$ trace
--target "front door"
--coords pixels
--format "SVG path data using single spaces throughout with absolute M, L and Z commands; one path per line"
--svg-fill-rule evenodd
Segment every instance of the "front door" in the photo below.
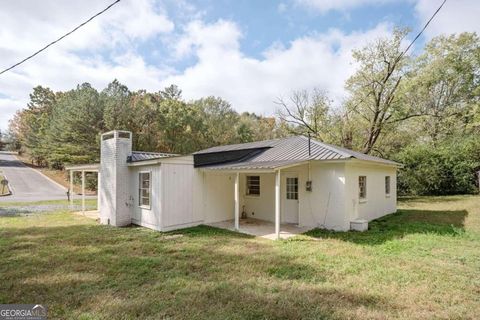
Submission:
M 295 173 L 285 173 L 285 174 L 282 182 L 284 186 L 282 194 L 283 204 L 282 208 L 283 216 L 282 222 L 287 223 L 293 223 L 298 224 L 299 220 L 298 207 L 299 207 L 298 192 L 298 175 Z

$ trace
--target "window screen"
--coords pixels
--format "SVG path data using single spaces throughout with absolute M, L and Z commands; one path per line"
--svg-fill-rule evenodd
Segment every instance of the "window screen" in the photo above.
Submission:
M 258 176 L 247 176 L 246 179 L 247 184 L 246 189 L 246 194 L 248 195 L 252 195 L 259 196 L 260 194 L 260 177 Z

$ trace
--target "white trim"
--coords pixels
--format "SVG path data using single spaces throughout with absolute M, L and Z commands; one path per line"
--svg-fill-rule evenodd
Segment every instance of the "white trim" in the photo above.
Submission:
M 145 170 L 143 171 L 138 171 L 137 179 L 138 183 L 138 189 L 137 187 L 138 195 L 138 202 L 137 204 L 139 208 L 147 210 L 151 210 L 152 204 L 152 171 L 150 170 Z M 148 172 L 149 176 L 149 206 L 141 204 L 141 194 L 140 190 L 142 190 L 146 188 L 141 188 L 140 183 L 140 175 Z

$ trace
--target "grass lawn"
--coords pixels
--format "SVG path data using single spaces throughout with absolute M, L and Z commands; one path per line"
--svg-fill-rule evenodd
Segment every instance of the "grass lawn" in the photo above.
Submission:
M 396 318 L 425 319 L 429 318 L 478 319 L 480 312 L 480 196 L 456 196 L 450 197 L 404 199 L 399 212 L 372 223 L 367 233 L 337 233 L 316 230 L 288 241 L 270 241 L 203 226 L 170 233 L 161 233 L 138 227 L 118 228 L 98 225 L 92 220 L 65 212 L 17 217 L 0 217 L 0 303 L 42 303 L 48 306 L 50 318 L 94 319 L 167 318 L 193 319 L 197 318 L 230 319 L 287 318 L 300 319 L 377 319 Z

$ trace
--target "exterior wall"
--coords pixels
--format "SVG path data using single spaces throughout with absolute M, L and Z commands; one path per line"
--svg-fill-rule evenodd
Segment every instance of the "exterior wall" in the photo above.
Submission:
M 350 221 L 357 219 L 373 220 L 388 214 L 396 212 L 396 201 L 397 197 L 396 190 L 396 167 L 358 163 L 352 163 L 346 164 L 347 200 L 347 211 Z M 358 176 L 367 176 L 367 199 L 364 201 L 359 200 Z M 390 196 L 385 195 L 385 176 L 391 176 Z
M 273 222 L 275 217 L 275 173 L 265 173 L 261 174 L 255 173 L 247 174 L 240 174 L 240 214 L 244 208 L 247 215 L 249 217 Z M 256 196 L 246 195 L 246 177 L 249 175 L 256 176 L 260 176 L 260 195 Z
M 204 210 L 204 223 L 211 223 L 233 219 L 234 217 L 234 188 L 235 174 L 211 172 L 203 172 Z
M 100 210 L 100 222 L 103 224 L 110 224 L 116 226 L 124 226 L 131 223 L 131 212 L 129 207 L 127 206 L 129 194 L 129 180 L 130 176 L 127 164 L 127 158 L 131 153 L 132 143 L 131 138 L 120 138 L 118 130 L 102 135 L 101 146 L 101 153 L 100 174 L 102 178 L 100 180 L 100 188 L 99 193 L 101 205 Z M 112 138 L 103 141 L 103 136 L 113 134 Z
M 162 163 L 162 197 L 164 200 L 162 206 L 162 220 L 161 218 L 162 231 L 197 225 L 203 222 L 203 217 L 202 206 L 198 204 L 199 198 L 195 197 L 195 193 L 202 194 L 201 180 L 202 180 L 201 174 L 193 168 L 193 164 L 175 162 L 177 163 Z
M 132 212 L 132 223 L 157 230 L 161 230 L 161 212 L 163 199 L 161 196 L 161 185 L 162 173 L 163 167 L 159 164 L 155 165 L 130 167 L 130 176 L 129 205 Z M 150 208 L 141 207 L 139 204 L 139 172 L 151 172 L 151 203 Z
M 310 167 L 305 165 L 298 168 L 299 176 L 299 226 L 317 227 L 341 231 L 349 230 L 349 221 L 346 215 L 345 194 L 345 163 L 324 163 L 312 161 Z M 306 183 L 309 179 L 309 170 L 312 183 L 312 191 L 306 191 Z

